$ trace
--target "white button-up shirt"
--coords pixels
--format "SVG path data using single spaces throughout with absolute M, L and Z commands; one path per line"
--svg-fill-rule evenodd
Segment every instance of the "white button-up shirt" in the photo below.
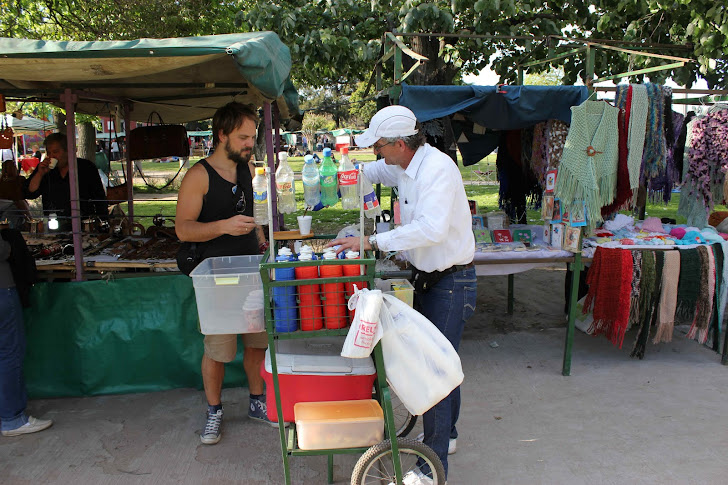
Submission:
M 475 241 L 472 229 L 472 219 L 460 172 L 450 157 L 426 143 L 418 149 L 406 170 L 396 165 L 387 165 L 383 159 L 363 165 L 363 170 L 371 181 L 389 186 L 397 186 L 399 192 L 401 227 L 377 235 L 377 244 L 382 251 L 401 251 L 406 259 L 419 270 L 427 272 L 444 270 L 454 265 L 468 264 L 474 260 Z

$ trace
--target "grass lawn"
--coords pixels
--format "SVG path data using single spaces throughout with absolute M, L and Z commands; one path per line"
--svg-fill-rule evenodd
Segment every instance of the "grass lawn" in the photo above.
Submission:
M 494 153 L 475 165 L 467 167 L 459 166 L 468 198 L 476 201 L 480 214 L 498 209 L 498 185 L 482 183 L 481 179 L 475 172 L 486 172 L 495 170 L 495 157 Z M 312 231 L 317 234 L 334 234 L 347 225 L 358 223 L 358 212 L 342 209 L 338 206 L 311 213 L 313 217 Z M 152 224 L 152 218 L 160 213 L 171 220 L 175 217 L 176 201 L 135 201 L 135 217 L 146 227 Z M 676 215 L 681 194 L 675 193 L 668 205 L 648 202 L 646 209 L 646 216 L 665 217 L 676 219 L 678 223 L 686 223 L 686 218 Z M 303 188 L 301 180 L 295 182 L 298 213 L 284 215 L 284 223 L 291 228 L 296 228 L 296 215 L 303 214 Z M 143 162 L 142 171 L 169 173 L 169 177 L 173 176 L 180 167 L 177 163 L 165 163 Z M 171 187 L 161 191 L 144 185 L 135 185 L 135 193 L 158 193 L 175 194 L 178 182 Z M 376 156 L 370 151 L 353 151 L 350 157 L 359 161 L 374 161 Z M 391 204 L 390 189 L 382 186 L 382 195 L 380 203 L 383 209 L 390 209 Z M 294 172 L 300 173 L 303 166 L 303 157 L 290 157 L 289 163 Z M 529 210 L 527 216 L 529 224 L 541 224 L 540 210 Z M 112 169 L 121 169 L 121 163 L 112 161 Z M 374 222 L 365 218 L 368 230 L 372 228 Z M 716 206 L 714 210 L 728 210 L 725 206 Z M 126 203 L 121 207 L 126 213 Z M 191 161 L 191 164 L 197 163 L 197 159 Z

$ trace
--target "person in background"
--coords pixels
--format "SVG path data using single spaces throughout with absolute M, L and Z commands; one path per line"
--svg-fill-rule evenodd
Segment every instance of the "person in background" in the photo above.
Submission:
M 19 177 L 16 163 L 11 159 L 5 160 L 2 164 L 2 171 L 0 177 L 0 222 L 5 221 L 9 223 L 11 228 L 20 229 L 25 221 L 31 219 L 30 208 L 26 200 L 22 199 L 22 186 Z
M 26 414 L 27 398 L 23 370 L 26 346 L 23 316 L 20 297 L 9 261 L 13 255 L 10 243 L 4 239 L 7 230 L 3 230 L 3 238 L 0 238 L 0 433 L 4 436 L 10 437 L 42 431 L 53 425 L 52 421 L 35 418 Z M 22 241 L 22 237 L 17 233 L 16 241 Z
M 263 230 L 254 223 L 252 186 L 253 166 L 250 162 L 255 142 L 258 116 L 251 107 L 234 101 L 216 110 L 212 124 L 214 152 L 191 168 L 184 177 L 179 191 L 176 215 L 176 232 L 181 241 L 196 242 L 201 250 L 201 260 L 211 257 L 259 254 L 265 242 Z M 204 353 L 201 366 L 204 388 L 208 406 L 206 427 L 200 437 L 203 444 L 215 444 L 220 441 L 223 412 L 221 394 L 225 364 L 235 359 L 238 335 L 205 335 L 204 340 Z M 277 426 L 277 424 L 268 420 L 263 380 L 260 371 L 268 341 L 266 332 L 242 335 L 244 350 L 243 364 L 248 381 L 250 396 L 248 414 L 250 418 Z
M 119 153 L 120 155 L 120 153 L 118 141 L 115 138 L 111 143 L 111 159 L 112 161 L 116 161 L 120 159 Z
M 45 160 L 41 161 L 34 173 L 23 183 L 24 199 L 35 199 L 42 196 L 43 214 L 57 213 L 60 230 L 65 231 L 71 230 L 71 191 L 70 187 L 67 139 L 66 134 L 54 133 L 45 138 L 46 155 Z M 95 216 L 105 221 L 108 217 L 108 206 L 105 193 L 97 167 L 93 162 L 82 158 L 77 158 L 78 189 L 81 217 L 86 218 Z M 50 164 L 52 159 L 57 159 L 57 165 L 52 169 Z
M 402 225 L 393 230 L 364 239 L 364 248 L 385 251 L 398 251 L 414 267 L 415 297 L 415 308 L 435 325 L 457 350 L 460 342 L 465 322 L 475 312 L 477 279 L 473 264 L 475 241 L 472 229 L 472 219 L 460 172 L 449 156 L 426 143 L 413 111 L 401 106 L 389 106 L 377 112 L 372 119 L 368 129 L 355 139 L 357 146 L 372 147 L 379 160 L 364 165 L 363 171 L 372 182 L 398 187 Z M 440 458 L 448 474 L 448 455 L 456 452 L 457 424 L 460 407 L 460 389 L 459 387 L 423 415 L 424 443 L 433 449 Z M 418 469 L 407 472 L 403 482 L 410 485 L 433 483 L 429 467 L 420 459 Z M 360 238 L 349 237 L 330 241 L 329 246 L 340 245 L 338 251 L 359 250 Z
M 32 156 L 38 159 L 39 160 L 41 160 L 42 156 L 42 154 L 38 146 L 39 145 L 32 145 L 31 149 L 32 151 Z

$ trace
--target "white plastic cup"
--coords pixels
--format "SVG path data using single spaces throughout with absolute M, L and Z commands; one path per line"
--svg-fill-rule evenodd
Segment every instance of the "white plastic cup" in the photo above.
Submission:
M 306 235 L 310 234 L 311 230 L 312 216 L 297 216 L 298 225 L 299 229 L 299 233 L 302 235 Z
M 51 170 L 55 168 L 58 162 L 59 161 L 55 158 L 50 158 L 49 160 L 49 164 L 48 166 Z

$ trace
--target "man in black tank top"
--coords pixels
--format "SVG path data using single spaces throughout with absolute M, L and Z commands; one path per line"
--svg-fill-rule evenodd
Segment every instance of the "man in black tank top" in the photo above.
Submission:
M 213 118 L 213 142 L 215 149 L 212 155 L 196 164 L 185 175 L 179 191 L 176 215 L 176 232 L 181 241 L 196 242 L 201 248 L 202 259 L 218 256 L 232 256 L 258 253 L 259 244 L 265 242 L 262 229 L 256 225 L 252 216 L 252 179 L 249 164 L 256 137 L 257 114 L 251 107 L 233 102 L 218 109 Z M 204 340 L 204 353 L 201 366 L 204 388 L 208 406 L 206 426 L 200 437 L 203 444 L 214 444 L 220 441 L 222 418 L 221 392 L 224 373 L 224 364 L 233 360 L 236 352 L 237 335 L 205 335 Z M 266 332 L 256 334 L 243 334 L 244 352 L 243 362 L 250 389 L 249 417 L 275 425 L 267 418 L 264 391 L 264 382 L 260 374 L 260 366 L 264 359 L 267 342 Z

